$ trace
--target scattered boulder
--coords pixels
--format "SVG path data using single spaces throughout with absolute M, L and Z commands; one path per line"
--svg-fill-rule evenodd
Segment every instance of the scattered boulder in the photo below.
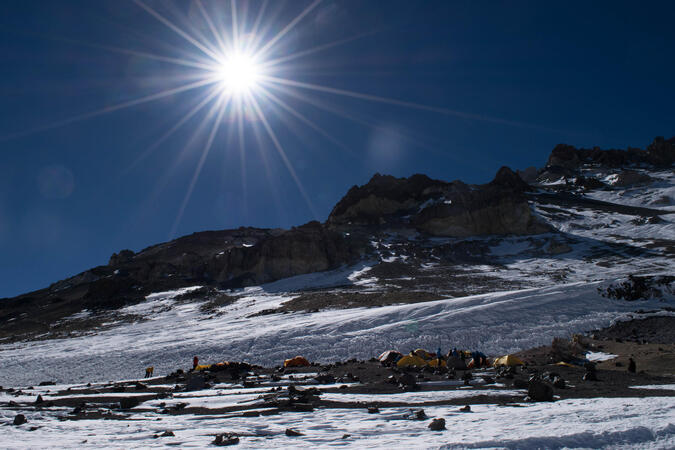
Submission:
M 43 404 L 44 402 L 43 397 L 40 395 L 38 395 L 35 401 L 35 404 L 38 405 Z
M 458 410 L 461 412 L 472 412 L 471 409 L 470 405 L 466 405 Z
M 24 424 L 28 422 L 26 418 L 23 414 L 19 414 L 17 415 L 16 415 L 13 421 L 13 425 L 18 426 Z
M 550 385 L 535 377 L 533 377 L 528 383 L 528 397 L 530 401 L 538 402 L 551 401 L 553 400 L 553 389 Z
M 443 418 L 434 418 L 428 426 L 428 428 L 432 431 L 441 431 L 446 429 L 445 423 L 445 419 Z
M 174 432 L 170 430 L 167 430 L 158 436 L 163 437 L 173 437 L 175 436 Z
M 296 430 L 289 428 L 288 427 L 285 431 L 285 435 L 291 437 L 303 436 L 304 434 Z
M 414 420 L 426 420 L 428 417 L 425 412 L 423 408 L 418 410 L 411 410 L 411 413 L 410 418 Z
M 135 385 L 135 390 L 147 390 L 148 388 L 146 385 L 140 382 L 136 382 Z
M 375 414 L 380 412 L 378 407 L 376 406 L 369 406 L 367 410 L 369 414 Z
M 415 376 L 409 373 L 403 373 L 398 379 L 398 385 L 406 390 L 414 390 L 418 388 L 417 380 Z
M 218 446 L 226 446 L 235 445 L 239 443 L 239 437 L 232 433 L 225 433 L 216 435 L 214 441 L 212 441 L 212 444 Z

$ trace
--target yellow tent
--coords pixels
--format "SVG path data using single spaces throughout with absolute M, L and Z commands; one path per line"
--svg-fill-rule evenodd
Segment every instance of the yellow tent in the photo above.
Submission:
M 414 353 L 414 355 L 426 360 L 430 360 L 436 358 L 436 354 L 431 353 L 423 349 L 416 349 L 413 353 Z
M 495 359 L 493 363 L 494 367 L 503 366 L 513 366 L 524 365 L 523 361 L 517 357 L 513 355 L 507 355 Z
M 406 355 L 397 362 L 397 367 L 406 367 L 415 366 L 422 367 L 427 365 L 426 361 L 418 356 Z
M 211 368 L 211 365 L 209 364 L 205 365 L 199 365 L 194 368 L 195 371 L 199 371 L 208 370 Z
M 440 367 L 446 367 L 447 365 L 445 360 L 441 359 L 442 360 L 436 359 L 434 359 L 430 361 L 429 360 L 428 365 L 431 367 L 439 367 L 439 363 L 440 365 Z

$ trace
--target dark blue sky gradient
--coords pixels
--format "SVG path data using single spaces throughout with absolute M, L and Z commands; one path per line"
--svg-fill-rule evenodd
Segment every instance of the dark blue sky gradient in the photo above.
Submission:
M 365 183 L 376 172 L 405 176 L 421 172 L 435 178 L 480 183 L 489 181 L 500 166 L 543 166 L 552 147 L 561 142 L 582 146 L 645 147 L 655 135 L 675 135 L 675 57 L 674 2 L 531 2 L 325 1 L 309 14 L 274 48 L 276 57 L 368 32 L 373 34 L 294 61 L 279 77 L 467 113 L 474 119 L 304 90 L 296 92 L 353 117 L 356 121 L 317 108 L 294 97 L 276 94 L 340 142 L 339 146 L 270 103 L 260 103 L 308 194 L 316 213 L 314 217 L 267 136 L 257 145 L 251 122 L 245 127 L 245 162 L 243 171 L 237 139 L 228 126 L 221 127 L 174 235 L 242 226 L 289 227 L 325 217 L 351 185 Z M 134 165 L 135 159 L 209 92 L 205 87 L 119 111 L 49 128 L 50 124 L 180 85 L 190 70 L 170 63 L 104 50 L 95 45 L 129 49 L 179 58 L 198 55 L 198 50 L 131 1 L 49 1 L 3 0 L 0 9 L 0 298 L 36 289 L 107 261 L 111 253 L 124 248 L 139 249 L 168 239 L 201 154 L 205 133 L 190 148 L 185 145 L 204 118 L 200 113 L 143 160 Z M 311 2 L 270 1 L 263 21 L 275 34 Z M 188 0 L 176 1 L 172 11 L 167 2 L 147 1 L 183 28 L 191 24 L 209 34 Z M 216 23 L 229 23 L 229 2 L 204 2 Z M 262 2 L 250 2 L 247 22 L 251 24 Z

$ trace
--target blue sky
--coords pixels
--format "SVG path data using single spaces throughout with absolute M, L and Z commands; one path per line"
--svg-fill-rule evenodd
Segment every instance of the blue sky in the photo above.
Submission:
M 248 37 L 259 15 L 261 43 L 267 42 L 306 9 L 311 9 L 270 48 L 267 58 L 281 58 L 338 41 L 346 42 L 298 57 L 276 68 L 275 78 L 354 93 L 350 96 L 296 86 L 284 91 L 278 84 L 268 89 L 297 115 L 283 109 L 252 88 L 261 112 L 283 151 L 283 157 L 252 106 L 243 116 L 241 141 L 236 112 L 225 111 L 219 124 L 202 109 L 158 145 L 154 144 L 215 88 L 207 85 L 122 108 L 124 104 L 170 90 L 194 80 L 195 68 L 165 60 L 208 61 L 203 51 L 150 13 L 149 9 L 209 48 L 217 47 L 207 21 L 195 1 L 4 1 L 0 5 L 0 232 L 0 298 L 40 288 L 96 265 L 106 264 L 110 254 L 124 248 L 138 249 L 195 231 L 245 226 L 286 227 L 326 218 L 333 206 L 353 184 L 364 184 L 376 172 L 405 176 L 421 172 L 435 178 L 480 183 L 489 181 L 500 166 L 543 166 L 552 147 L 561 142 L 582 146 L 645 147 L 655 135 L 675 135 L 674 83 L 675 30 L 671 23 L 675 10 L 673 2 L 528 2 L 286 1 L 260 2 L 237 1 L 237 22 L 242 41 Z M 230 1 L 201 1 L 216 31 L 230 37 L 233 28 Z M 217 129 L 207 155 L 204 151 L 211 129 Z

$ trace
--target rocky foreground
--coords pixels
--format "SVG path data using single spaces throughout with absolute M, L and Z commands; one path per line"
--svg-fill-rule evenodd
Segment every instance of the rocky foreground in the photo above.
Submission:
M 467 445 L 485 446 L 495 430 L 483 430 L 467 440 L 457 440 L 457 430 L 500 417 L 504 431 L 524 426 L 517 421 L 564 421 L 571 412 L 583 418 L 590 404 L 620 404 L 625 410 L 612 413 L 635 422 L 637 415 L 646 414 L 651 430 L 647 440 L 657 447 L 673 442 L 672 422 L 675 418 L 675 342 L 648 342 L 654 327 L 672 331 L 675 316 L 661 316 L 627 322 L 568 341 L 557 338 L 552 345 L 518 353 L 526 366 L 460 370 L 441 368 L 401 368 L 375 360 L 361 361 L 354 360 L 296 368 L 266 368 L 239 362 L 198 372 L 177 370 L 168 375 L 144 379 L 60 386 L 46 381 L 35 387 L 0 387 L 0 426 L 5 430 L 10 448 L 33 447 L 36 443 L 59 442 L 58 446 L 119 445 L 127 448 L 170 445 L 311 446 L 333 445 L 386 446 L 388 441 L 416 446 Z M 598 438 L 604 443 L 637 444 L 639 440 L 630 430 L 611 438 L 603 432 L 604 425 L 616 426 L 617 416 L 604 424 L 584 425 L 586 443 Z M 525 446 L 539 442 L 555 447 L 570 440 L 561 432 L 532 440 L 512 441 L 500 436 L 498 447 Z M 585 356 L 595 362 L 559 365 L 560 360 L 573 360 Z M 514 423 L 508 423 L 503 414 L 519 417 Z M 384 439 L 372 440 L 379 433 L 386 435 Z M 539 434 L 552 431 L 542 426 Z M 630 360 L 637 364 L 633 373 Z

